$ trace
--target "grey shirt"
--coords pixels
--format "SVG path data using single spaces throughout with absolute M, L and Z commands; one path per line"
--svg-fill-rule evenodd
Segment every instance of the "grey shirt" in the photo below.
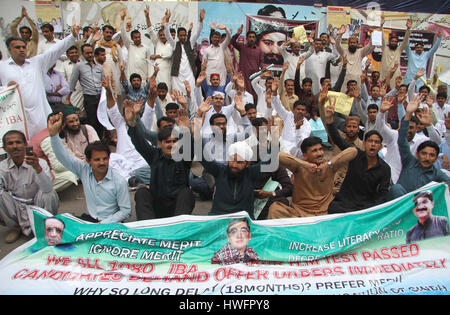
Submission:
M 83 61 L 78 63 L 74 66 L 70 80 L 70 90 L 72 93 L 75 89 L 78 80 L 83 90 L 83 94 L 90 95 L 100 95 L 102 87 L 101 82 L 104 77 L 104 71 L 102 65 L 95 63 L 92 67 L 87 61 Z
M 25 162 L 18 168 L 9 156 L 8 158 L 0 162 L 0 193 L 4 191 L 8 192 L 17 197 L 28 200 L 33 198 L 40 189 L 44 194 L 53 191 L 53 185 L 49 167 L 45 161 L 39 158 L 39 163 L 42 169 L 41 173 L 37 174 L 35 170 L 30 165 Z

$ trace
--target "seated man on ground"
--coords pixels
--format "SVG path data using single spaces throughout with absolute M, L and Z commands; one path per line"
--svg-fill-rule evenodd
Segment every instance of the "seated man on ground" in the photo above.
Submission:
M 82 183 L 85 196 L 88 213 L 81 216 L 82 220 L 98 223 L 115 223 L 122 222 L 131 215 L 131 203 L 128 188 L 128 183 L 124 178 L 109 167 L 110 151 L 109 147 L 99 141 L 89 144 L 85 150 L 86 162 L 81 161 L 68 153 L 58 135 L 63 125 L 63 120 L 62 113 L 57 113 L 49 118 L 48 123 L 48 128 L 54 153 L 62 165 L 79 177 Z
M 279 156 L 280 164 L 290 170 L 294 176 L 294 184 L 291 207 L 285 205 L 278 202 L 273 203 L 270 207 L 268 218 L 271 219 L 279 218 L 300 217 L 324 215 L 328 213 L 328 207 L 333 198 L 333 188 L 335 172 L 343 165 L 354 159 L 357 153 L 357 149 L 353 147 L 347 148 L 327 161 L 324 157 L 324 153 L 322 141 L 319 137 L 308 137 L 302 142 L 301 147 L 303 155 L 303 160 L 284 152 L 280 152 Z
M 53 186 L 49 168 L 45 160 L 39 159 L 35 153 L 31 150 L 26 150 L 27 143 L 25 135 L 21 132 L 16 130 L 11 130 L 3 135 L 2 142 L 7 153 L 7 158 L 0 163 L 0 219 L 4 225 L 11 229 L 8 234 L 5 241 L 8 243 L 13 243 L 20 237 L 21 233 L 27 236 L 32 236 L 32 229 L 30 219 L 27 212 L 26 205 L 35 205 L 45 209 L 54 214 L 56 214 L 59 204 L 59 198 Z
M 391 179 L 391 171 L 389 165 L 377 155 L 382 146 L 383 137 L 375 129 L 366 133 L 364 137 L 364 151 L 359 149 L 355 158 L 349 162 L 348 169 L 340 190 L 330 204 L 328 210 L 329 214 L 355 211 L 372 207 L 382 203 L 390 187 Z M 344 139 L 340 137 L 337 129 L 333 122 L 334 120 L 334 104 L 330 104 L 326 109 L 325 116 L 329 134 L 333 142 L 343 151 L 351 146 Z

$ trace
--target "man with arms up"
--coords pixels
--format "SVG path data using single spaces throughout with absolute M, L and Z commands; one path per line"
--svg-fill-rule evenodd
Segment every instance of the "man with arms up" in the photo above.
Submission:
M 74 44 L 79 32 L 79 26 L 72 25 L 72 34 L 54 45 L 43 53 L 29 59 L 27 57 L 27 51 L 26 44 L 22 39 L 13 37 L 8 39 L 6 42 L 11 58 L 4 61 L 0 62 L 0 81 L 2 86 L 18 84 L 20 89 L 27 122 L 28 132 L 28 136 L 31 138 L 42 129 L 46 128 L 47 124 L 47 116 L 52 112 L 46 96 L 44 74 L 49 68 L 55 64 L 58 59 L 68 48 Z

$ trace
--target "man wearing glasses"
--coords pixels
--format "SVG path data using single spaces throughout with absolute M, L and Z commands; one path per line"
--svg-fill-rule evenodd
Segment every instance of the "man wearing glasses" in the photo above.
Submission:
M 228 225 L 227 232 L 228 243 L 215 253 L 211 259 L 211 263 L 225 265 L 239 263 L 254 262 L 259 260 L 257 253 L 252 248 L 247 246 L 247 245 L 251 238 L 250 228 L 249 223 L 247 218 L 238 218 L 230 221 Z

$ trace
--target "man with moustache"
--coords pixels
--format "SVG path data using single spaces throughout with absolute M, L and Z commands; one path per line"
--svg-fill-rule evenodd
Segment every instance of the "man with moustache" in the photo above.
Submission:
M 400 46 L 398 43 L 399 40 L 398 35 L 393 32 L 389 33 L 389 43 L 387 46 L 383 36 L 382 45 L 382 56 L 380 72 L 380 81 L 384 80 L 388 77 L 393 65 L 396 64 L 400 65 L 400 57 L 403 51 L 409 43 L 409 39 L 411 32 L 411 21 L 409 18 L 406 23 L 407 30 L 404 36 L 402 44 Z M 395 86 L 395 78 L 401 74 L 399 66 L 391 76 L 390 82 L 386 82 L 386 85 L 393 87 Z M 385 20 L 384 17 L 381 17 L 381 32 L 384 37 L 384 30 L 383 28 Z
M 333 156 L 330 160 L 326 161 L 321 138 L 309 137 L 302 142 L 301 147 L 303 158 L 301 159 L 287 153 L 281 152 L 279 154 L 280 164 L 290 170 L 294 175 L 294 184 L 291 207 L 279 202 L 275 202 L 270 206 L 268 219 L 296 217 L 303 217 L 324 215 L 328 213 L 328 207 L 333 198 L 333 191 L 334 175 L 340 166 L 352 160 L 357 155 L 357 149 L 352 147 L 346 149 L 337 155 Z
M 414 194 L 413 201 L 415 206 L 413 210 L 414 215 L 417 217 L 418 221 L 416 225 L 406 232 L 406 243 L 409 244 L 417 241 L 435 237 L 449 235 L 449 227 L 447 218 L 443 216 L 435 216 L 431 214 L 434 207 L 433 195 L 432 191 L 422 191 Z
M 365 150 L 357 149 L 357 156 L 349 162 L 347 173 L 340 189 L 331 203 L 328 208 L 328 213 L 344 213 L 369 208 L 383 202 L 390 186 L 391 178 L 391 171 L 388 164 L 377 155 L 382 146 L 383 137 L 375 130 L 371 130 L 365 134 L 363 145 Z M 342 150 L 349 148 L 349 144 L 339 136 L 336 126 L 333 123 L 334 109 L 334 105 L 332 104 L 326 108 L 325 117 L 329 134 L 333 142 Z
M 311 45 L 314 49 L 314 51 L 309 58 L 306 59 L 305 64 L 305 72 L 308 77 L 312 79 L 312 93 L 315 95 L 320 92 L 320 78 L 325 77 L 326 71 L 327 62 L 336 60 L 339 56 L 335 49 L 335 45 L 332 45 L 332 52 L 324 51 L 323 46 L 322 40 L 319 38 L 315 38 Z
M 347 86 L 347 82 L 351 80 L 355 80 L 359 87 L 360 83 L 360 78 L 362 74 L 362 66 L 361 66 L 363 58 L 372 52 L 375 47 L 370 40 L 368 45 L 362 48 L 358 48 L 358 37 L 354 36 L 349 37 L 348 42 L 348 48 L 344 49 L 341 44 L 342 36 L 346 30 L 345 26 L 342 26 L 338 32 L 338 36 L 336 40 L 336 48 L 338 52 L 342 57 L 347 59 L 347 69 L 346 74 L 343 85 L 340 91 L 345 93 L 345 87 Z
M 424 85 L 423 81 L 416 76 L 416 75 L 420 69 L 426 69 L 429 59 L 432 57 L 439 47 L 442 40 L 442 33 L 438 33 L 437 36 L 438 37 L 433 46 L 430 50 L 424 52 L 424 46 L 422 42 L 418 42 L 415 46 L 413 51 L 410 47 L 408 43 L 405 50 L 408 58 L 408 66 L 405 74 L 403 84 L 409 84 L 415 81 L 415 92 L 419 91 L 420 88 Z M 425 80 L 427 80 L 425 72 Z
M 208 156 L 208 152 L 204 152 L 205 157 L 202 159 L 201 163 L 205 170 L 207 172 L 213 176 L 215 180 L 216 190 L 214 194 L 212 205 L 209 215 L 216 215 L 227 214 L 242 211 L 247 211 L 250 217 L 254 220 L 254 197 L 255 183 L 258 178 L 262 176 L 261 167 L 261 163 L 251 164 L 253 156 L 253 150 L 244 140 L 230 145 L 228 149 L 228 161 L 226 164 L 214 161 Z
M 57 60 L 68 48 L 74 44 L 79 32 L 79 26 L 72 25 L 72 34 L 68 36 L 50 48 L 43 54 L 39 54 L 31 58 L 27 59 L 27 46 L 23 39 L 19 38 L 11 37 L 6 40 L 6 46 L 11 57 L 5 60 L 0 62 L 0 85 L 4 86 L 18 84 L 20 90 L 24 108 L 28 131 L 28 136 L 31 138 L 41 130 L 46 128 L 47 116 L 51 113 L 51 109 L 46 98 L 44 74 L 49 68 L 55 64 Z
M 206 73 L 207 83 L 213 85 L 210 79 L 212 74 L 219 74 L 219 85 L 222 86 L 226 85 L 227 71 L 225 64 L 225 51 L 228 47 L 231 37 L 231 32 L 226 26 L 222 25 L 215 26 L 220 30 L 225 30 L 226 34 L 226 39 L 222 42 L 220 42 L 221 38 L 221 34 L 217 31 L 213 30 L 211 36 L 211 45 L 204 50 L 202 62 L 205 63 L 206 61 Z
M 45 239 L 47 242 L 47 246 L 56 246 L 60 244 L 61 244 L 62 238 L 63 233 L 65 228 L 65 223 L 60 219 L 56 217 L 47 217 L 44 221 L 44 235 Z
M 32 236 L 31 222 L 27 212 L 26 205 L 35 205 L 56 214 L 59 203 L 59 199 L 57 194 L 53 187 L 52 179 L 48 165 L 45 160 L 39 159 L 33 151 L 26 152 L 27 142 L 25 136 L 22 132 L 15 130 L 11 130 L 4 134 L 2 138 L 2 142 L 8 157 L 0 163 L 0 221 L 10 229 L 5 239 L 5 243 L 13 243 L 20 237 L 21 233 L 27 236 Z
M 10 25 L 11 34 L 15 37 L 19 37 L 19 33 L 20 31 L 20 37 L 25 41 L 27 50 L 27 58 L 34 57 L 37 53 L 38 49 L 39 37 L 39 32 L 36 24 L 29 16 L 25 8 L 22 6 L 21 16 L 12 21 Z M 23 25 L 20 27 L 18 33 L 17 28 L 22 21 L 25 17 L 31 27 Z
M 98 141 L 88 145 L 85 150 L 86 162 L 81 161 L 68 153 L 58 135 L 63 125 L 63 116 L 61 112 L 49 117 L 48 124 L 48 128 L 53 150 L 57 158 L 63 166 L 78 176 L 82 182 L 88 213 L 81 216 L 83 220 L 96 223 L 117 223 L 122 222 L 131 215 L 131 202 L 128 190 L 128 183 L 124 178 L 110 168 L 109 169 L 110 150 L 108 146 Z

